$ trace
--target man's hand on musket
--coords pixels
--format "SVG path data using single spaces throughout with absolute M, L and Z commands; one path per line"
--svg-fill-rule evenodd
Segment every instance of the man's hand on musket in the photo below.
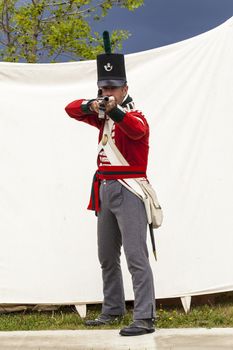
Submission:
M 91 111 L 96 112 L 98 115 L 99 113 L 99 104 L 98 100 L 94 100 L 90 105 L 90 107 L 89 107 Z
M 114 96 L 110 96 L 108 101 L 106 102 L 105 103 L 105 110 L 107 114 L 109 112 L 117 106 L 117 104 L 116 100 Z
M 105 111 L 107 113 L 117 106 L 117 104 L 116 100 L 114 96 L 109 96 L 109 97 L 108 101 L 102 100 L 101 101 L 97 99 L 97 100 L 92 101 L 92 103 L 90 105 L 90 110 L 99 114 L 100 104 L 104 107 L 103 108 Z

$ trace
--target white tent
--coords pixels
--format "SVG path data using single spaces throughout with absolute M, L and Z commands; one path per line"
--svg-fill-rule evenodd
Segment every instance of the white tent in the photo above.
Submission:
M 96 253 L 96 219 L 93 213 L 86 210 L 89 197 L 92 177 L 96 166 L 96 154 L 98 130 L 69 118 L 63 108 L 72 100 L 83 97 L 90 98 L 96 95 L 96 61 L 83 62 L 52 64 L 32 64 L 0 63 L 0 163 L 0 228 L 1 240 L 0 263 L 0 303 L 22 303 L 83 304 L 102 301 L 101 273 Z M 222 25 L 199 36 L 168 46 L 126 56 L 126 61 L 130 91 L 139 109 L 144 111 L 151 128 L 151 143 L 148 175 L 157 192 L 164 211 L 164 224 L 155 234 L 158 253 L 158 263 L 150 256 L 155 280 L 157 298 L 185 297 L 233 290 L 233 259 L 232 255 L 233 239 L 233 88 L 233 20 L 230 19 Z M 123 259 L 126 299 L 133 299 L 133 295 L 130 277 Z

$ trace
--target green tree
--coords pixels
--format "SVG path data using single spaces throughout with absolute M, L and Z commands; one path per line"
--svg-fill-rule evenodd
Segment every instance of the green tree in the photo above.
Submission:
M 70 60 L 75 60 L 94 59 L 98 53 L 103 52 L 102 36 L 97 32 L 92 32 L 90 22 L 100 20 L 107 15 L 109 10 L 115 6 L 119 6 L 132 11 L 144 4 L 144 0 L 0 0 L 0 58 L 2 61 L 15 62 L 19 61 L 24 62 L 34 63 L 43 61 L 44 56 L 48 57 L 49 61 L 56 62 L 61 55 L 67 55 Z M 112 31 L 111 36 L 112 47 L 113 51 L 122 47 L 122 41 L 128 38 L 129 32 L 121 29 Z

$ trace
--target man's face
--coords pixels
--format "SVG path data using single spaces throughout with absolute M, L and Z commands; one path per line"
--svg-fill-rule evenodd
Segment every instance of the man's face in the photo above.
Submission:
M 102 96 L 114 96 L 117 104 L 121 104 L 127 94 L 128 90 L 128 86 L 126 85 L 125 85 L 121 87 L 107 86 L 101 88 L 102 90 Z

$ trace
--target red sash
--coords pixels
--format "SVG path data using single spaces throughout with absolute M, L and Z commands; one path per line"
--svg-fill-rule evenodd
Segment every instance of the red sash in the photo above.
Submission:
M 94 175 L 92 185 L 90 200 L 89 204 L 87 209 L 91 210 L 95 210 L 96 213 L 100 211 L 99 195 L 99 191 L 100 181 L 103 180 L 113 180 L 131 178 L 137 178 L 146 177 L 146 171 L 145 167 L 139 166 L 99 166 L 99 167 L 95 174 Z

